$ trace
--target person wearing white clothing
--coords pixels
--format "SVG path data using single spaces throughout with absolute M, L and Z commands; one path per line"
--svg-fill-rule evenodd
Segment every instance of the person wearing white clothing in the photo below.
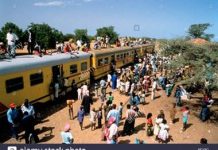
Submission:
M 118 135 L 118 127 L 116 123 L 114 122 L 116 122 L 116 118 L 112 117 L 111 117 L 108 122 L 108 125 L 110 125 L 109 129 L 107 130 L 109 130 L 109 134 L 106 136 L 107 140 L 107 143 L 110 144 L 116 144 Z
M 168 134 L 169 126 L 165 123 L 167 123 L 166 120 L 162 120 L 164 121 L 158 126 L 160 126 L 160 130 L 158 136 L 158 137 L 161 141 L 162 143 L 166 143 L 169 137 L 169 132 Z
M 9 29 L 9 31 L 6 36 L 7 43 L 8 45 L 7 50 L 10 56 L 15 57 L 16 53 L 15 51 L 16 49 L 15 43 L 18 39 L 17 35 L 13 33 L 11 29 Z
M 77 42 L 77 48 L 79 51 L 82 46 L 82 41 L 81 40 L 77 40 L 76 44 Z
M 25 99 L 24 103 L 21 107 L 21 108 L 23 115 L 25 111 L 26 113 L 27 111 L 28 115 L 32 115 L 35 119 L 35 112 L 34 107 L 30 104 L 28 99 Z
M 160 125 L 163 121 L 163 118 L 159 115 L 158 115 L 155 121 L 154 130 L 155 140 L 158 140 L 158 136 L 160 131 Z
M 77 90 L 78 96 L 78 100 L 82 100 L 82 92 L 81 88 L 78 88 Z
M 56 81 L 54 86 L 55 88 L 55 100 L 58 100 L 59 96 L 59 83 L 57 82 Z
M 130 87 L 130 81 L 128 79 L 125 84 L 125 92 L 127 95 Z
M 155 92 L 157 88 L 157 79 L 153 79 L 152 87 L 151 100 L 154 100 L 155 98 Z
M 111 88 L 111 81 L 112 77 L 110 73 L 107 75 L 107 86 L 108 84 Z

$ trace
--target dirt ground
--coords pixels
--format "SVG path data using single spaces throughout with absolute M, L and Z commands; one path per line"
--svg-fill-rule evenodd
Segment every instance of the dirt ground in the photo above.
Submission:
M 176 113 L 177 122 L 174 124 L 170 124 L 169 113 L 169 108 L 174 101 L 175 103 L 175 99 L 172 93 L 171 97 L 167 97 L 163 90 L 159 90 L 157 93 L 157 98 L 151 102 L 150 93 L 146 98 L 147 105 L 139 105 L 140 110 L 147 115 L 150 111 L 153 115 L 153 123 L 160 109 L 164 110 L 165 115 L 167 120 L 170 127 L 170 135 L 172 136 L 172 140 L 168 143 L 194 143 L 198 144 L 202 137 L 208 139 L 208 143 L 218 143 L 218 123 L 210 121 L 204 123 L 199 120 L 198 116 L 200 109 L 199 104 L 198 106 L 199 98 L 198 100 L 199 95 L 195 95 L 196 98 L 192 98 L 189 102 L 183 102 L 191 107 L 191 113 L 189 119 L 189 124 L 187 130 L 183 133 L 181 129 L 182 127 L 182 117 L 181 108 L 177 108 L 177 115 Z M 46 112 L 49 112 L 50 115 L 43 119 L 40 123 L 35 126 L 35 128 L 39 134 L 40 143 L 61 143 L 60 133 L 63 129 L 66 122 L 71 123 L 71 131 L 74 137 L 74 143 L 79 144 L 97 143 L 98 144 L 102 143 L 106 143 L 106 141 L 101 141 L 101 136 L 102 132 L 101 129 L 96 129 L 95 131 L 91 131 L 90 126 L 89 116 L 86 116 L 84 120 L 84 126 L 85 128 L 82 132 L 80 129 L 79 124 L 76 118 L 73 120 L 69 120 L 68 113 L 68 109 L 65 103 L 58 107 L 61 108 L 49 107 L 45 108 Z M 121 143 L 134 143 L 135 137 L 145 141 L 145 143 L 158 143 L 154 140 L 154 136 L 150 137 L 146 136 L 146 125 L 145 127 L 146 117 L 136 118 L 135 126 L 136 132 L 130 136 L 119 137 L 118 142 Z M 114 102 L 118 105 L 121 101 L 125 104 L 123 114 L 125 114 L 126 108 L 126 104 L 129 98 L 127 96 L 119 94 L 119 91 L 114 91 L 113 94 L 115 98 Z M 11 143 L 15 143 L 19 144 L 24 143 L 23 134 L 25 133 L 21 131 L 20 136 L 21 140 L 22 141 L 18 142 L 14 139 L 10 139 L 4 142 L 8 144 Z M 77 100 L 74 104 L 74 116 L 77 114 L 81 101 Z M 95 97 L 95 101 L 92 107 L 99 108 L 100 104 L 100 100 Z M 119 126 L 119 130 L 122 131 L 125 119 L 123 119 Z M 108 88 L 106 92 L 108 92 L 112 89 Z M 53 110 L 56 109 L 56 112 Z

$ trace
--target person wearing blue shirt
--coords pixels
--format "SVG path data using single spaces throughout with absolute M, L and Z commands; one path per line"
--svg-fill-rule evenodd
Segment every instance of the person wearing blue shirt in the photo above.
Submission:
M 116 118 L 116 125 L 118 126 L 119 125 L 120 117 L 120 113 L 116 108 L 116 104 L 113 104 L 112 106 L 112 110 L 110 110 L 107 116 L 107 120 L 110 120 L 108 119 L 112 117 Z
M 11 130 L 13 139 L 14 138 L 16 138 L 17 141 L 18 139 L 18 134 L 17 130 L 19 123 L 19 113 L 17 109 L 16 110 L 16 105 L 13 103 L 11 103 L 10 106 L 10 108 L 7 112 L 7 119 L 9 123 Z
M 134 102 L 135 105 L 139 105 L 140 103 L 140 99 L 137 94 L 136 96 L 134 92 L 133 92 L 130 98 L 130 103 L 132 106 Z

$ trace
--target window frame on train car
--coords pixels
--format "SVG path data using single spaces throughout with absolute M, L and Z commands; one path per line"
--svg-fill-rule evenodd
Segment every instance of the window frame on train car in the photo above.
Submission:
M 104 65 L 103 58 L 99 58 L 98 61 L 98 66 L 100 66 Z
M 132 50 L 131 55 L 134 56 L 135 51 L 133 51 Z
M 123 53 L 120 54 L 120 59 L 122 60 L 124 57 Z
M 78 68 L 77 64 L 73 64 L 71 65 L 70 66 L 70 74 L 74 74 L 78 72 Z M 73 67 L 76 67 L 76 70 L 75 68 L 72 70 Z M 75 71 L 74 72 L 74 70 L 75 70 Z
M 17 77 L 15 78 L 9 79 L 5 81 L 6 93 L 11 93 L 15 91 L 22 90 L 24 87 L 24 81 L 22 75 L 21 77 Z
M 86 62 L 82 62 L 81 65 L 81 71 L 86 71 L 88 68 L 88 63 Z M 84 65 L 85 65 L 85 66 L 84 67 Z
M 104 59 L 104 64 L 109 64 L 109 59 L 110 58 L 106 57 Z
M 44 79 L 43 78 L 43 72 L 37 72 L 39 73 L 30 74 L 30 79 L 29 77 L 30 81 L 30 86 L 33 86 L 43 83 Z M 36 79 L 31 79 L 34 78 Z

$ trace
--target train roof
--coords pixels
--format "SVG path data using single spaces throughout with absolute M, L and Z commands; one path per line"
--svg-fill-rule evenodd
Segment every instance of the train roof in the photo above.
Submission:
M 93 55 L 99 55 L 113 53 L 118 52 L 122 52 L 128 50 L 135 49 L 143 47 L 151 46 L 154 44 L 146 44 L 142 45 L 139 45 L 131 47 L 124 47 L 114 48 L 110 48 L 102 50 L 93 50 L 88 52 L 91 53 Z
M 27 55 L 17 56 L 16 58 L 10 59 L 4 59 L 0 60 L 0 75 L 5 74 L 23 71 L 32 69 L 39 68 L 45 66 L 52 66 L 59 65 L 64 63 L 83 59 L 88 58 L 92 55 L 91 54 L 83 52 L 79 52 L 71 54 L 69 53 L 65 53 L 57 54 L 59 53 L 54 53 L 51 55 L 45 55 L 41 57 L 40 57 L 36 55 Z

